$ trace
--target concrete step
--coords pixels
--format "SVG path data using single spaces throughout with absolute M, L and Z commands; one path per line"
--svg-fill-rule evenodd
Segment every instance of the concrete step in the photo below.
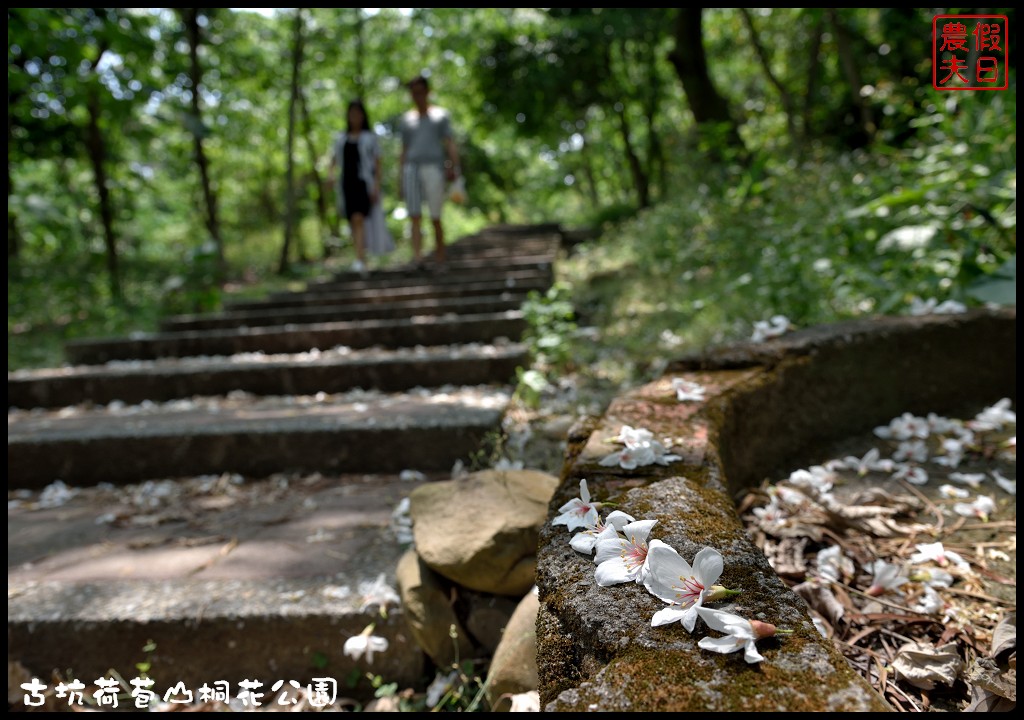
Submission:
M 58 407 L 82 404 L 136 403 L 202 396 L 224 395 L 237 390 L 259 395 L 334 393 L 360 388 L 394 392 L 412 388 L 459 384 L 472 385 L 513 382 L 516 368 L 528 364 L 528 350 L 523 344 L 478 344 L 409 348 L 352 350 L 348 348 L 303 353 L 272 355 L 254 352 L 236 356 L 145 361 L 118 361 L 99 366 L 81 366 L 8 373 L 8 405 L 15 408 Z
M 450 278 L 452 282 L 478 281 L 484 278 L 493 279 L 507 276 L 511 273 L 524 271 L 541 272 L 551 272 L 553 257 L 547 253 L 528 256 L 512 255 L 498 259 L 494 258 L 454 257 L 449 259 L 443 267 L 438 268 L 432 258 L 426 259 L 423 269 L 411 265 L 380 269 L 372 271 L 370 281 L 431 277 L 435 279 Z M 358 273 L 351 271 L 342 271 L 334 275 L 334 281 L 344 283 L 366 279 Z
M 549 284 L 553 281 L 553 272 L 551 266 L 504 270 L 499 267 L 478 271 L 468 275 L 447 273 L 435 274 L 427 270 L 409 270 L 405 274 L 377 275 L 375 272 L 364 278 L 356 275 L 339 280 L 323 280 L 308 283 L 302 293 L 370 291 L 381 291 L 402 288 L 414 288 L 429 286 L 440 288 L 459 287 L 467 284 L 503 282 L 508 289 L 513 289 L 520 284 L 542 282 Z M 296 294 L 291 292 L 271 293 L 270 298 L 286 297 Z
M 230 355 L 249 352 L 285 353 L 301 352 L 315 348 L 332 348 L 338 346 L 361 348 L 379 346 L 391 348 L 478 342 L 488 342 L 501 337 L 515 339 L 520 337 L 525 328 L 524 316 L 518 311 L 456 316 L 424 316 L 398 320 L 369 320 L 298 325 L 262 328 L 229 329 L 135 335 L 125 338 L 75 340 L 66 344 L 66 354 L 72 364 L 95 365 L 115 360 L 214 355 Z
M 425 671 L 423 657 L 409 635 L 401 609 L 392 604 L 385 620 L 372 600 L 381 596 L 374 586 L 382 573 L 385 585 L 395 589 L 394 571 L 403 548 L 389 526 L 394 507 L 424 480 L 408 482 L 392 475 L 324 476 L 279 476 L 257 481 L 224 475 L 117 488 L 79 488 L 57 506 L 43 507 L 35 493 L 9 504 L 8 654 L 47 684 L 56 670 L 89 683 L 115 670 L 127 680 L 137 675 L 136 664 L 149 659 L 159 695 L 181 680 L 194 691 L 204 683 L 250 679 L 264 681 L 267 693 L 276 680 L 297 680 L 304 686 L 314 677 L 333 677 L 339 681 L 339 697 L 353 696 L 345 682 L 354 671 L 370 668 L 390 681 L 418 685 Z M 375 655 L 371 666 L 342 655 L 343 643 L 374 622 L 374 634 L 389 640 L 389 651 Z M 142 649 L 148 644 L 156 645 L 151 654 Z
M 258 477 L 278 472 L 398 472 L 403 469 L 444 470 L 478 450 L 484 437 L 498 427 L 510 398 L 509 391 L 487 386 L 421 389 L 390 395 L 372 391 L 357 391 L 336 395 L 256 398 L 244 393 L 233 393 L 227 397 L 180 400 L 165 404 L 147 403 L 111 409 L 66 408 L 58 411 L 10 411 L 8 417 L 8 488 L 41 488 L 58 479 L 70 484 L 129 483 L 148 479 L 231 472 Z
M 400 319 L 414 316 L 471 313 L 493 313 L 519 309 L 525 297 L 521 294 L 504 293 L 490 296 L 420 299 L 387 303 L 322 304 L 318 306 L 282 309 L 248 310 L 173 316 L 161 322 L 161 330 L 168 332 L 225 328 L 261 327 L 369 319 Z
M 477 282 L 443 285 L 432 285 L 428 284 L 405 287 L 381 288 L 341 289 L 331 292 L 290 292 L 273 294 L 266 299 L 246 301 L 230 301 L 223 304 L 226 312 L 291 308 L 343 304 L 381 304 L 451 298 L 467 298 L 481 296 L 508 294 L 525 299 L 531 291 L 542 291 L 550 286 L 549 280 L 539 278 L 513 283 L 510 287 L 505 281 Z

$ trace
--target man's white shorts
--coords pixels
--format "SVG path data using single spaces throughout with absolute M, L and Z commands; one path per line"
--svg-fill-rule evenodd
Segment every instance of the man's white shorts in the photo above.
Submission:
M 403 181 L 405 204 L 410 217 L 422 217 L 422 203 L 426 202 L 430 215 L 434 219 L 440 219 L 444 197 L 445 179 L 442 165 L 406 163 L 403 170 Z

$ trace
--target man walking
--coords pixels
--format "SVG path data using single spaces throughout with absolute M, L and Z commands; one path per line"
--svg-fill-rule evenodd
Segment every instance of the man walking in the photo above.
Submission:
M 410 80 L 408 87 L 415 107 L 403 115 L 400 122 L 402 144 L 400 181 L 404 199 L 412 225 L 412 242 L 414 261 L 419 267 L 422 263 L 422 204 L 426 203 L 432 221 L 436 244 L 435 257 L 439 267 L 445 262 L 445 243 L 441 217 L 445 193 L 445 182 L 455 180 L 459 175 L 459 163 L 458 150 L 454 142 L 448 110 L 429 104 L 429 81 L 422 75 Z

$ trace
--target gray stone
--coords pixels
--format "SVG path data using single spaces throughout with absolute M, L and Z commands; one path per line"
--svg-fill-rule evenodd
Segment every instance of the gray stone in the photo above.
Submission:
M 504 630 L 517 606 L 518 602 L 513 598 L 464 590 L 462 594 L 468 605 L 468 611 L 465 622 L 466 627 L 488 656 L 493 656 L 502 638 Z
M 458 620 L 450 602 L 451 586 L 425 565 L 413 550 L 409 550 L 399 561 L 396 576 L 405 619 L 416 642 L 439 668 L 449 668 L 453 662 L 472 656 L 473 648 L 467 633 Z M 457 637 L 453 639 L 450 634 L 453 626 Z
M 538 689 L 537 636 L 536 628 L 539 605 L 537 594 L 531 590 L 520 602 L 505 629 L 504 636 L 493 657 L 488 673 L 486 694 L 492 710 L 507 711 L 512 705 L 507 696 Z
M 410 514 L 413 520 L 417 551 L 424 562 L 437 572 L 464 587 L 488 593 L 519 596 L 526 593 L 534 584 L 538 530 L 546 519 L 548 503 L 559 480 L 553 476 L 536 470 L 500 471 L 488 470 L 454 480 L 420 486 L 410 496 Z

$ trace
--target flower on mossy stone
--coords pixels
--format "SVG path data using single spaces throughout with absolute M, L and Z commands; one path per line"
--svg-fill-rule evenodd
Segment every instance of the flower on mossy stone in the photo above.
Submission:
M 697 618 L 697 610 L 705 600 L 719 599 L 717 593 L 724 597 L 735 592 L 715 585 L 724 569 L 724 562 L 721 554 L 713 548 L 705 547 L 696 554 L 693 566 L 683 559 L 675 549 L 660 540 L 650 540 L 647 557 L 647 571 L 643 582 L 648 591 L 670 605 L 654 614 L 651 627 L 665 625 L 679 620 L 687 631 L 692 632 Z
M 623 449 L 609 454 L 602 458 L 598 463 L 603 466 L 613 466 L 617 465 L 624 469 L 631 469 L 652 464 L 668 465 L 669 462 L 680 460 L 681 456 L 669 453 L 667 448 L 660 442 L 654 439 L 653 434 L 645 428 L 634 428 L 628 425 L 623 425 L 618 435 L 611 440 L 625 444 Z
M 723 654 L 733 653 L 743 649 L 746 663 L 756 663 L 765 660 L 756 649 L 756 640 L 775 636 L 777 631 L 775 625 L 755 620 L 748 620 L 732 613 L 709 608 L 699 607 L 696 611 L 711 629 L 727 634 L 723 637 L 718 638 L 704 637 L 698 642 L 698 646 L 703 649 Z
M 672 386 L 676 393 L 678 402 L 702 402 L 705 400 L 706 388 L 702 385 L 698 383 L 680 378 L 673 378 L 672 382 Z
M 566 525 L 569 530 L 580 528 L 585 528 L 596 525 L 599 516 L 598 511 L 599 503 L 592 503 L 586 479 L 580 479 L 580 497 L 572 499 L 559 508 L 560 515 L 556 516 L 552 521 L 552 525 Z
M 596 546 L 597 538 L 604 529 L 609 526 L 620 532 L 625 525 L 636 519 L 621 511 L 616 510 L 610 513 L 607 518 L 603 520 L 599 517 L 595 524 L 574 535 L 570 542 L 571 547 L 578 552 L 589 555 L 593 553 Z
M 638 520 L 622 526 L 622 537 L 613 525 L 608 525 L 597 537 L 595 562 L 598 566 L 595 572 L 596 583 L 602 587 L 633 581 L 638 583 L 643 581 L 648 553 L 647 539 L 657 520 Z

